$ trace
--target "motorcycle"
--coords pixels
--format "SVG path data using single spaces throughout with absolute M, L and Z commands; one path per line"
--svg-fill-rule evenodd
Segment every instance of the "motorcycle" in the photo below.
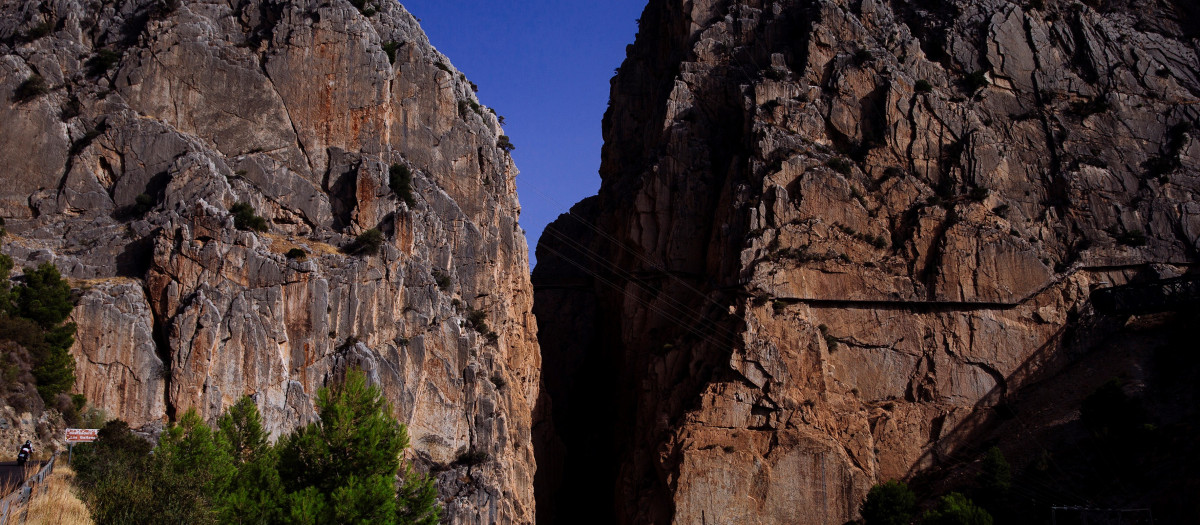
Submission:
M 29 453 L 27 449 L 22 449 L 19 453 L 17 457 L 17 462 L 18 466 L 24 466 L 29 458 Z

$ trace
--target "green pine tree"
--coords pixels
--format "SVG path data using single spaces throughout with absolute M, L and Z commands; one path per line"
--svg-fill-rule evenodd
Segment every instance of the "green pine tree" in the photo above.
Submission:
M 220 436 L 228 451 L 236 471 L 228 487 L 217 499 L 217 511 L 220 523 L 255 524 L 265 524 L 283 522 L 284 495 L 277 469 L 277 456 L 262 425 L 261 418 L 256 405 L 251 397 L 243 397 L 220 418 L 218 425 Z
M 391 407 L 384 401 L 380 389 L 367 383 L 365 373 L 351 370 L 342 383 L 318 392 L 317 406 L 320 420 L 298 430 L 279 443 L 279 472 L 285 489 L 289 492 L 289 517 L 300 522 L 349 523 L 436 523 L 440 514 L 435 498 L 428 497 L 433 488 L 431 478 L 414 475 L 406 469 L 402 483 L 397 487 L 397 476 L 401 471 L 400 455 L 408 445 L 406 429 L 391 416 Z
M 64 323 L 74 307 L 74 302 L 69 284 L 53 264 L 43 263 L 35 269 L 26 268 L 24 282 L 11 294 L 5 289 L 0 296 L 12 297 L 12 302 L 6 304 L 6 308 L 11 314 L 33 321 L 42 329 L 44 344 L 27 346 L 33 358 L 33 373 L 39 393 L 48 404 L 58 394 L 69 390 L 75 383 L 75 360 L 69 353 L 77 326 L 73 323 Z M 9 261 L 0 261 L 0 274 L 6 274 L 13 264 Z
M 49 263 L 43 263 L 35 269 L 25 269 L 25 282 L 16 289 L 15 314 L 33 320 L 46 330 L 57 328 L 70 314 L 74 306 L 69 283 L 63 279 L 57 268 Z
M 1001 450 L 993 445 L 985 454 L 981 464 L 981 468 L 976 480 L 977 489 L 973 493 L 974 499 L 994 516 L 1004 521 L 1012 521 L 1012 514 L 1013 502 L 1011 496 L 1012 475 L 1010 465 Z
M 993 518 L 986 510 L 977 506 L 965 496 L 957 492 L 953 492 L 941 498 L 937 509 L 927 512 L 921 521 L 921 525 L 993 525 Z
M 189 409 L 176 425 L 169 427 L 161 436 L 150 462 L 150 482 L 154 495 L 155 521 L 159 523 L 201 524 L 217 522 L 216 503 L 228 487 L 236 471 L 228 446 L 220 436 L 209 427 L 194 409 Z
M 903 482 L 893 480 L 876 485 L 870 489 L 860 511 L 864 525 L 908 525 L 916 515 L 918 510 L 915 495 Z

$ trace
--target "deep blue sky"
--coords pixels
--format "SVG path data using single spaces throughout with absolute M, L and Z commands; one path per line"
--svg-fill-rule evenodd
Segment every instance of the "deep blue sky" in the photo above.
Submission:
M 433 45 L 479 86 L 479 100 L 506 118 L 505 132 L 516 147 L 512 155 L 520 172 L 516 182 L 522 207 L 521 225 L 527 232 L 531 258 L 544 226 L 581 199 L 597 193 L 601 145 L 601 119 L 608 103 L 609 80 L 624 58 L 626 45 L 633 42 L 639 17 L 647 0 L 562 1 L 542 0 L 501 1 L 473 0 L 401 0 L 401 4 L 417 17 Z

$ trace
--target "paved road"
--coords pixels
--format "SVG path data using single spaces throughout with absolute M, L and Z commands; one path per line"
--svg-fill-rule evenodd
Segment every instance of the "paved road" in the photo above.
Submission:
M 16 461 L 12 462 L 0 462 L 0 487 L 10 487 L 15 486 L 24 481 L 22 471 L 23 469 L 17 466 Z M 38 462 L 38 466 L 46 464 L 44 462 Z M 0 494 L 1 498 L 8 494 Z M 27 467 L 33 466 L 31 462 Z

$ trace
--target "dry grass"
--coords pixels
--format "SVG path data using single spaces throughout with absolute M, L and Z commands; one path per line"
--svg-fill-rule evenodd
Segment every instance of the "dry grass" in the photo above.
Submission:
M 307 252 L 326 255 L 333 254 L 340 254 L 338 248 L 328 244 L 310 239 L 298 240 L 277 234 L 267 233 L 263 233 L 259 236 L 271 239 L 270 250 L 275 253 L 285 254 L 288 251 L 294 248 L 300 248 Z
M 23 484 L 23 480 L 27 479 L 37 473 L 37 469 L 39 468 L 39 462 L 31 461 L 26 464 L 24 474 L 21 480 L 8 483 L 0 483 L 0 499 L 7 496 L 18 489 Z
M 48 486 L 47 491 L 34 497 L 29 508 L 27 524 L 93 525 L 88 508 L 75 494 L 72 485 L 75 475 L 74 471 L 64 464 L 56 464 L 54 471 L 47 480 Z
M 82 279 L 68 279 L 70 285 L 74 288 L 92 287 L 93 286 L 105 284 L 140 284 L 139 280 L 127 277 L 121 277 Z

